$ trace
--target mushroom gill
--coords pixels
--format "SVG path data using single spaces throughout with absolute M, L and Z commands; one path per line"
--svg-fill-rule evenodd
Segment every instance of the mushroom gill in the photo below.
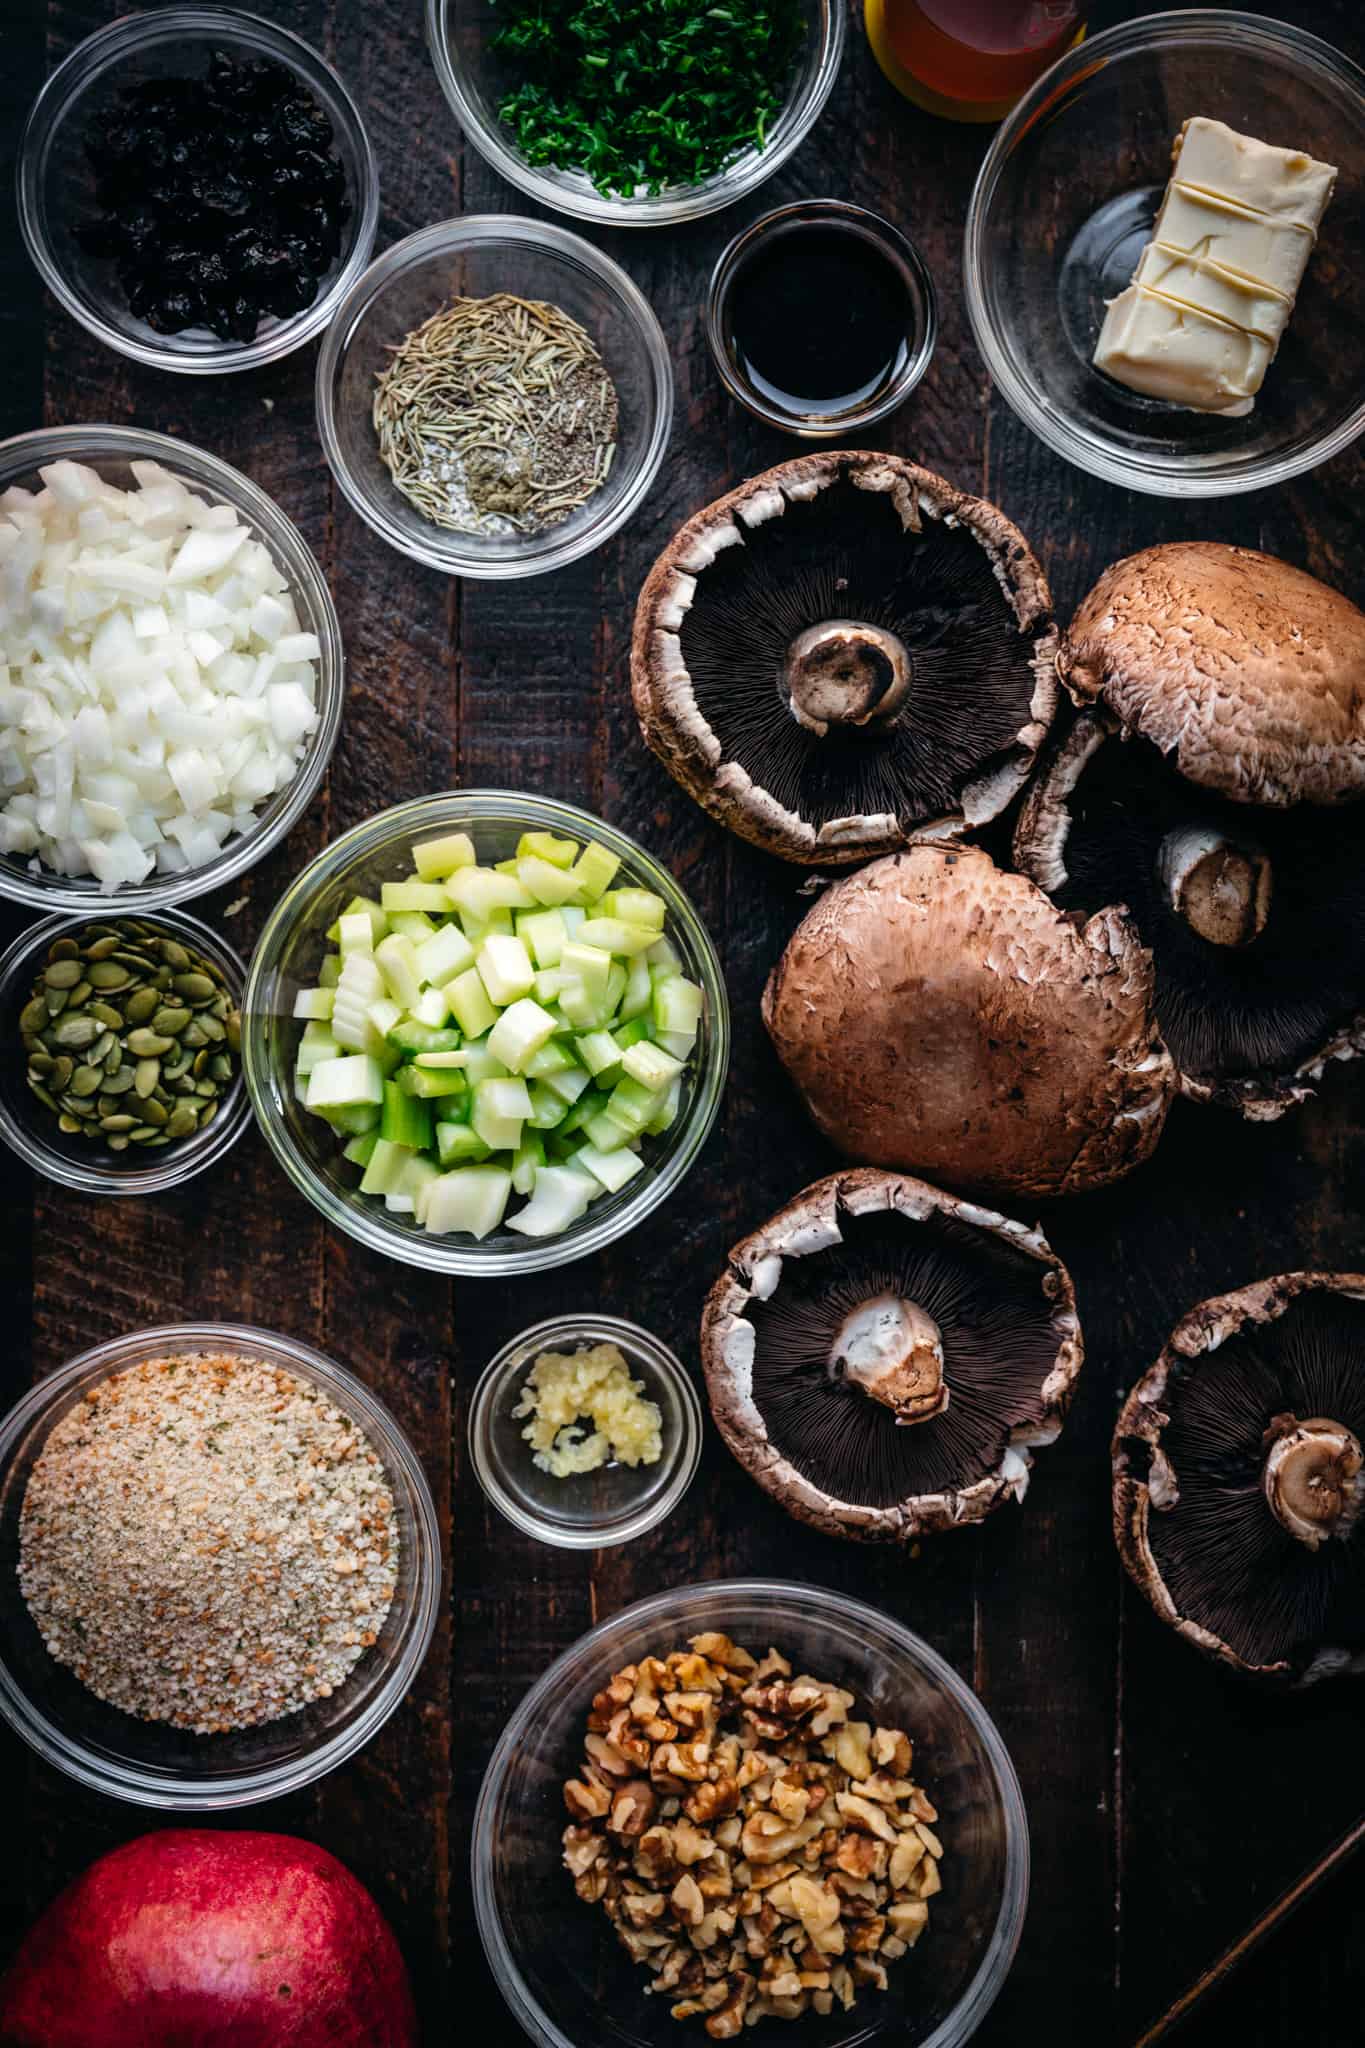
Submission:
M 1292 1274 L 1204 1303 L 1178 1325 L 1164 1353 L 1128 1398 L 1114 1440 L 1116 1532 L 1126 1566 L 1159 1613 L 1203 1649 L 1242 1670 L 1306 1681 L 1365 1658 L 1365 1498 L 1365 1276 Z
M 1029 1469 L 1028 1449 L 1058 1434 L 1081 1355 L 1070 1281 L 1039 1235 L 907 1177 L 859 1169 L 814 1184 L 732 1252 L 729 1272 L 711 1292 L 703 1327 L 703 1352 L 712 1407 L 732 1452 L 791 1512 L 836 1534 L 889 1539 L 975 1520 L 1006 1498 L 1023 1496 Z
M 1022 537 L 995 507 L 898 458 L 854 452 L 796 458 L 742 487 L 690 519 L 659 559 L 640 596 L 632 654 L 634 698 L 645 738 L 694 797 L 732 829 L 790 859 L 829 863 L 858 859 L 905 844 L 924 828 L 956 832 L 997 815 L 1023 784 L 1055 708 L 1055 636 L 1044 574 Z

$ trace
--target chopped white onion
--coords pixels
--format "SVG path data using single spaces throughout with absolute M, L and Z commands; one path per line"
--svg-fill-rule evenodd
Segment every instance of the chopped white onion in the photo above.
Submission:
M 211 505 L 155 462 L 134 462 L 135 489 L 121 490 L 81 464 L 63 460 L 43 468 L 41 490 L 0 492 L 0 851 L 69 875 L 95 875 L 106 894 L 158 873 L 180 873 L 211 861 L 296 774 L 315 725 L 319 639 L 301 626 L 289 588 L 272 555 L 228 505 Z

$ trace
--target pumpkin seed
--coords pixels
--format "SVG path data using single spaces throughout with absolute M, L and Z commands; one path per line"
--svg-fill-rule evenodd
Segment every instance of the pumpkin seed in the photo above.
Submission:
M 67 937 L 53 942 L 49 950 L 49 960 L 76 959 L 80 954 L 80 948 L 74 939 Z
M 108 992 L 120 990 L 127 986 L 131 978 L 125 966 L 115 959 L 105 959 L 91 963 L 87 971 L 87 977 L 95 988 Z
M 51 1085 L 59 1092 L 63 1092 L 69 1085 L 74 1069 L 75 1063 L 69 1055 L 62 1054 L 54 1058 L 51 1070 Z
M 116 1098 L 128 1092 L 135 1084 L 136 1069 L 124 1066 L 112 1074 L 105 1070 L 103 1082 L 103 1091 L 106 1096 Z
M 87 946 L 85 950 L 87 960 L 92 962 L 104 960 L 116 949 L 119 943 L 117 935 L 111 933 L 97 939 Z
M 170 1113 L 164 1105 L 154 1097 L 149 1097 L 141 1103 L 141 1113 L 146 1123 L 155 1126 L 164 1126 L 168 1121 Z
M 26 1039 L 35 1036 L 47 1026 L 48 1014 L 46 1004 L 40 996 L 30 1000 L 21 1011 L 19 1020 L 21 1035 Z
M 78 958 L 64 957 L 54 961 L 44 970 L 44 980 L 48 988 L 56 990 L 71 990 L 82 980 L 81 966 Z
M 210 1040 L 216 1042 L 222 1042 L 226 1037 L 226 1027 L 224 1023 L 209 1012 L 204 1012 L 199 1019 L 200 1027 Z
M 71 1092 L 79 1097 L 85 1097 L 93 1094 L 100 1089 L 102 1078 L 102 1070 L 96 1066 L 82 1065 L 75 1070 L 70 1083 Z
M 35 1079 L 31 1075 L 27 1077 L 30 1090 L 46 1107 L 55 1112 L 58 1110 L 58 1100 L 42 1082 Z
M 168 965 L 178 972 L 185 972 L 191 970 L 193 966 L 191 957 L 184 947 L 170 937 L 163 937 L 161 945 L 162 956 Z
M 121 1029 L 125 1022 L 125 1014 L 121 1014 L 113 1005 L 99 1000 L 94 1000 L 87 1004 L 88 1013 L 107 1030 L 116 1031 Z
M 186 1002 L 195 1003 L 208 1002 L 218 993 L 218 987 L 208 974 L 197 972 L 177 973 L 172 984 L 176 993 Z
M 161 1077 L 161 1064 L 156 1058 L 143 1058 L 138 1061 L 134 1072 L 133 1085 L 139 1098 L 145 1098 L 151 1095 Z
M 190 1104 L 181 1103 L 172 1113 L 165 1127 L 165 1134 L 171 1138 L 180 1138 L 188 1135 L 196 1128 L 197 1122 L 196 1110 Z
M 61 1111 L 58 1118 L 58 1129 L 66 1135 L 73 1135 L 79 1133 L 83 1128 L 79 1120 L 67 1112 Z
M 101 1126 L 104 1130 L 120 1133 L 133 1129 L 139 1119 L 126 1113 L 106 1114 L 101 1118 Z
M 152 1029 L 169 1038 L 174 1038 L 180 1035 L 191 1021 L 191 1014 L 188 1008 L 172 1005 L 159 1008 L 152 1019 Z
M 153 1030 L 143 1027 L 130 1031 L 126 1039 L 127 1048 L 138 1058 L 158 1056 L 171 1050 L 174 1042 L 171 1038 L 160 1035 Z
M 41 1049 L 30 1053 L 28 1061 L 28 1071 L 43 1076 L 50 1075 L 56 1063 L 52 1054 Z
M 106 1136 L 106 1143 L 111 1151 L 120 1152 L 127 1149 L 129 1141 L 126 1135 L 116 1134 L 111 1133 Z
M 57 1044 L 72 1051 L 83 1050 L 91 1046 L 99 1035 L 99 1027 L 96 1021 L 88 1016 L 79 1015 L 63 1019 L 56 1027 L 55 1038 Z

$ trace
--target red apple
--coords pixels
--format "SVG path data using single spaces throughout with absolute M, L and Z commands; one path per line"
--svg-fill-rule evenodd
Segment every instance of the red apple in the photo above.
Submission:
M 395 1937 L 369 1893 L 338 1860 L 310 1842 L 276 1834 L 185 1829 L 148 1834 L 100 1858 L 59 1896 L 31 1929 L 0 1988 L 0 2043 L 5 2048 L 416 2048 L 417 2028 L 409 1983 Z

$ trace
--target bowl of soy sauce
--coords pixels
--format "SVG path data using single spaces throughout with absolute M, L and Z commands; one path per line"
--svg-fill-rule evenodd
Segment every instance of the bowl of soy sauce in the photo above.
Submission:
M 938 327 L 932 280 L 914 244 L 889 222 L 867 210 L 836 199 L 793 203 L 763 215 L 731 242 L 717 263 L 707 292 L 707 334 L 718 372 L 730 393 L 760 420 L 808 439 L 832 439 L 866 427 L 892 413 L 919 383 L 932 357 Z

